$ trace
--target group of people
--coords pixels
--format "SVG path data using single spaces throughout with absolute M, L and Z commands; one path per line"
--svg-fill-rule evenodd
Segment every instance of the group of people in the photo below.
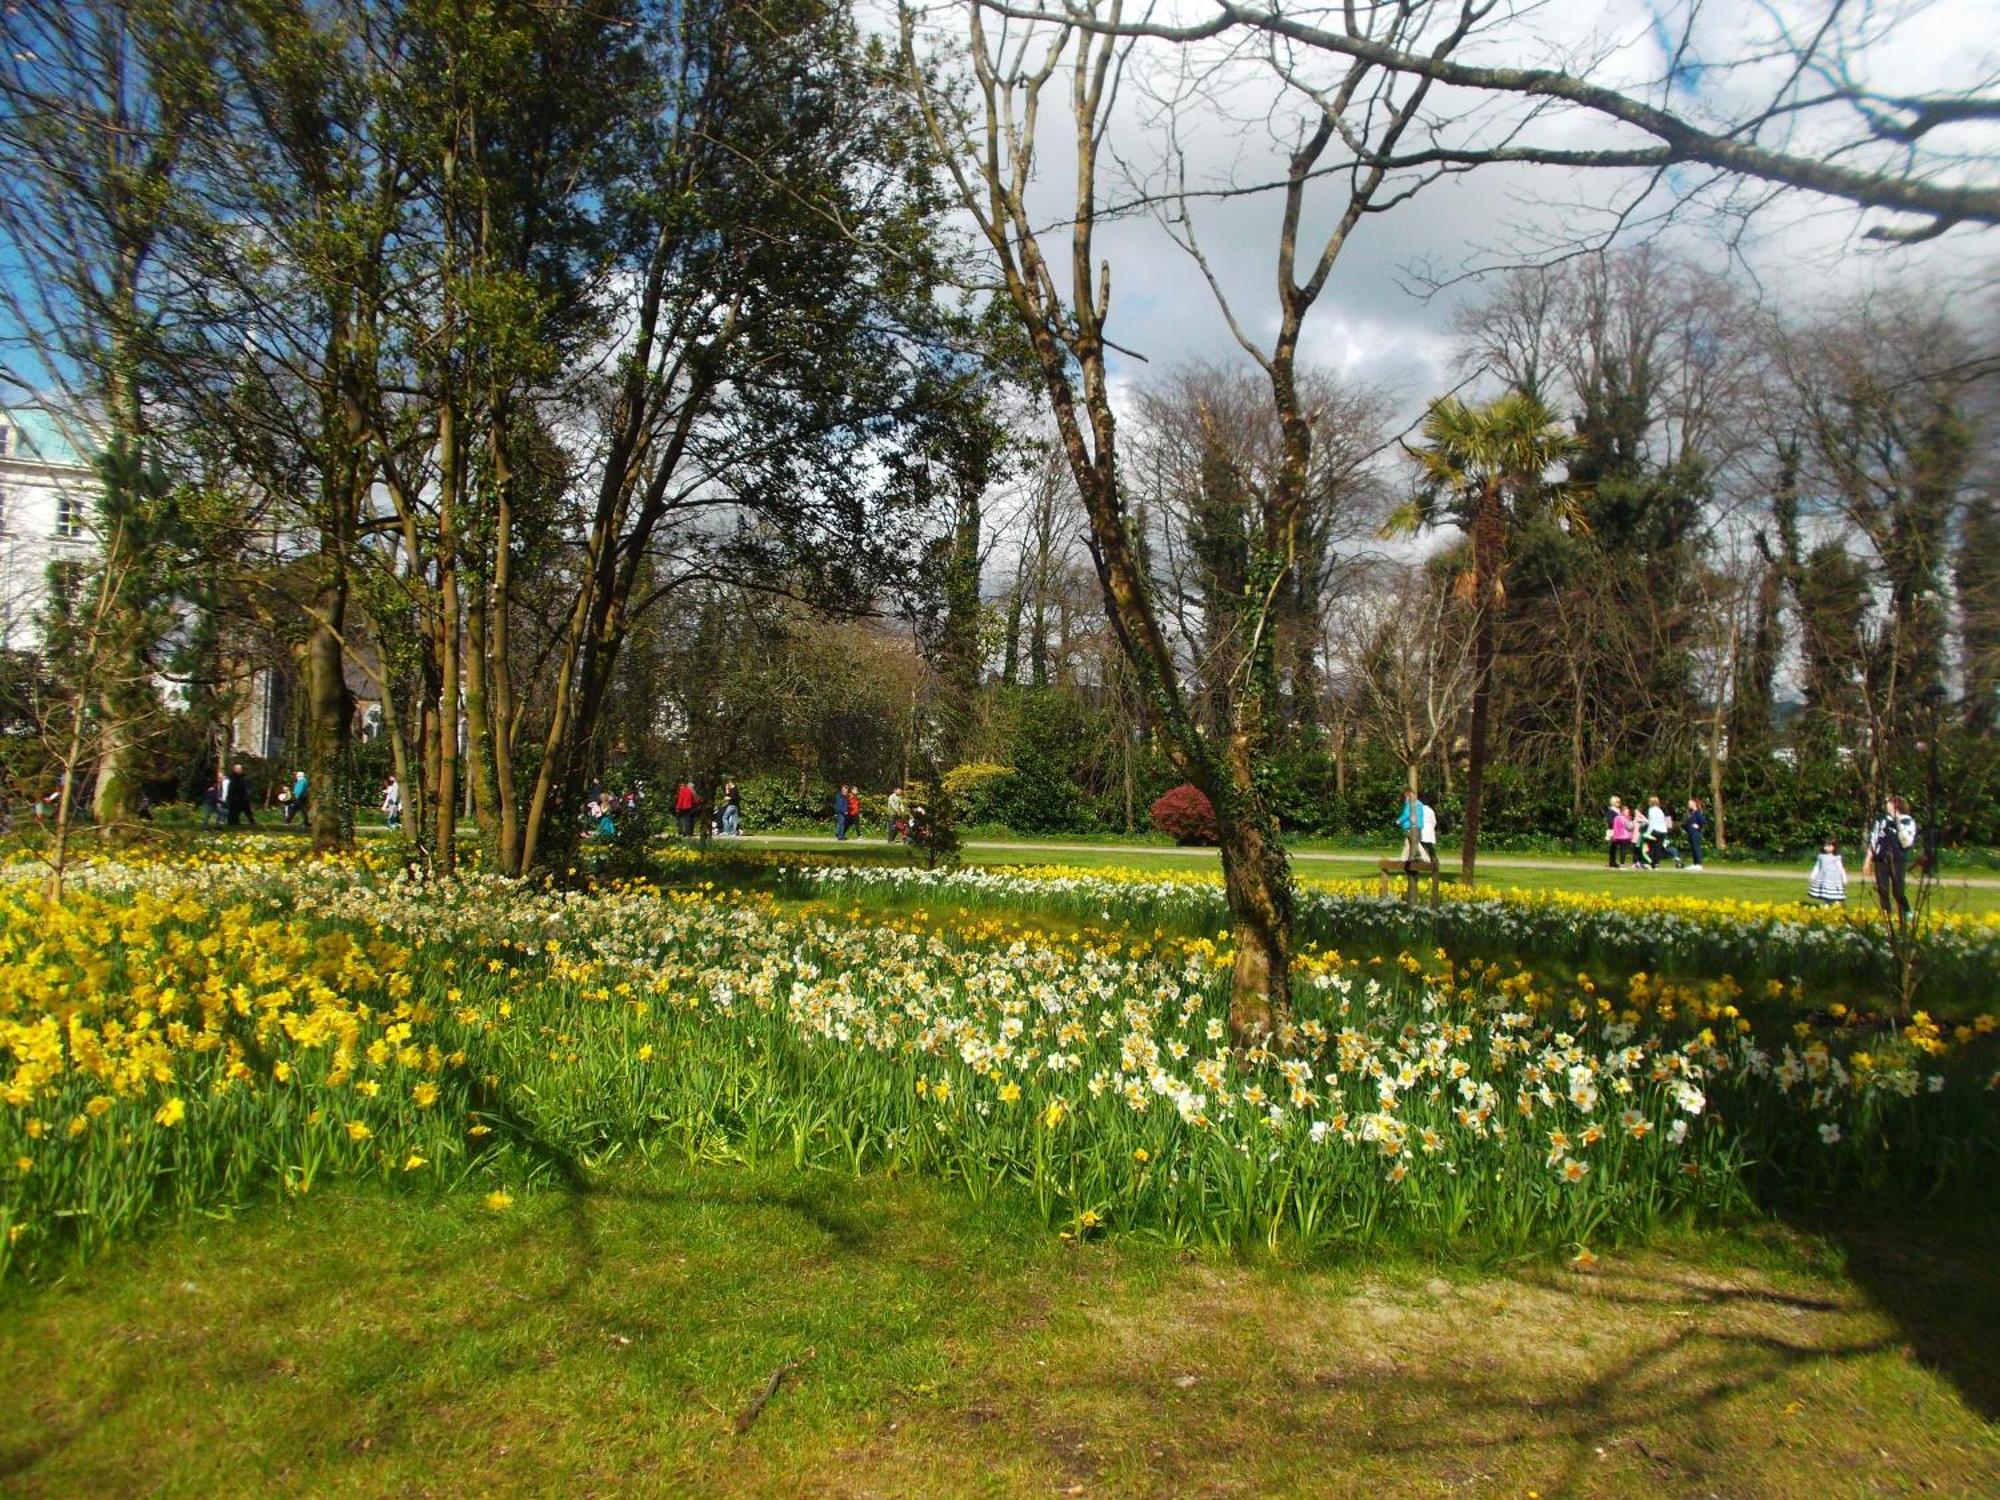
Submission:
M 254 801 L 252 784 L 241 760 L 232 763 L 228 770 L 213 777 L 203 794 L 201 823 L 203 827 L 254 825 Z M 295 812 L 303 816 L 309 791 L 309 781 L 303 770 L 296 772 L 291 788 L 280 794 L 280 803 L 284 807 L 286 821 L 290 822 Z
M 706 819 L 705 829 L 727 837 L 741 834 L 742 805 L 740 789 L 733 779 L 724 785 L 718 808 L 712 808 L 689 779 L 678 781 L 669 802 L 675 828 L 682 837 L 693 837 L 700 821 Z M 584 818 L 588 831 L 602 837 L 615 837 L 620 821 L 636 813 L 646 795 L 643 785 L 634 785 L 621 792 L 608 792 L 601 781 L 592 784 L 585 799 Z
M 742 830 L 742 802 L 740 789 L 734 780 L 725 781 L 719 807 L 707 827 L 722 837 L 740 837 Z M 673 808 L 677 831 L 683 838 L 695 834 L 698 819 L 706 811 L 704 802 L 690 781 L 684 780 L 678 784 L 674 795 Z
M 910 803 L 901 786 L 897 785 L 888 792 L 883 803 L 885 839 L 890 843 L 922 843 L 927 836 L 929 811 L 923 806 Z M 862 804 L 858 786 L 842 783 L 831 800 L 836 841 L 845 841 L 852 833 L 858 836 L 862 821 Z
M 1676 829 L 1675 818 L 1665 810 L 1658 795 L 1649 797 L 1643 810 L 1634 803 L 1629 806 L 1619 796 L 1611 796 L 1605 809 L 1604 824 L 1609 869 L 1657 869 L 1663 857 L 1671 859 L 1676 869 L 1704 870 L 1703 844 L 1712 826 L 1699 798 L 1689 798 L 1680 825 L 1688 844 L 1686 860 L 1671 839 Z

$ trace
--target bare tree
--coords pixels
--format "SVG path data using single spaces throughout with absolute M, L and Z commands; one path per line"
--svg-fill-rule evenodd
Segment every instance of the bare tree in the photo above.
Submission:
M 1232 629 L 1260 524 L 1259 497 L 1272 492 L 1284 454 L 1283 433 L 1273 414 L 1268 387 L 1259 371 L 1193 365 L 1143 389 L 1137 401 L 1127 468 L 1127 491 L 1143 496 L 1155 576 L 1211 725 L 1226 720 L 1229 687 L 1239 672 Z M 1386 487 L 1372 466 L 1384 445 L 1387 403 L 1379 393 L 1315 373 L 1300 377 L 1313 437 L 1295 559 L 1275 606 L 1274 632 L 1283 696 L 1281 729 L 1288 734 L 1316 732 L 1320 715 L 1321 644 L 1330 601 L 1342 593 L 1356 565 L 1355 543 L 1375 532 L 1388 508 Z
M 153 407 L 145 370 L 165 326 L 178 316 L 178 270 L 168 252 L 175 234 L 177 194 L 192 140 L 213 103 L 200 5 L 188 0 L 20 0 L 0 13 L 0 163 L 10 187 L 0 198 L 0 378 L 56 409 L 80 450 L 114 449 L 136 456 Z M 108 598 L 102 640 L 123 642 L 135 653 L 120 663 L 106 660 L 95 703 L 96 818 L 108 832 L 130 833 L 140 801 L 140 757 L 155 699 L 134 685 L 145 680 L 143 608 L 122 588 Z
M 1347 593 L 1332 626 L 1336 667 L 1343 692 L 1365 734 L 1390 748 L 1404 769 L 1407 789 L 1419 791 L 1422 769 L 1448 754 L 1470 694 L 1472 679 L 1471 633 L 1465 629 L 1464 612 L 1455 606 L 1453 581 L 1447 572 L 1419 565 L 1391 567 L 1375 588 Z
M 1927 0 L 1853 6 L 1830 0 L 1798 21 L 1775 7 L 1756 12 L 1760 22 L 1729 36 L 1727 55 L 1707 55 L 1701 44 L 1714 19 L 1701 0 L 1672 0 L 1651 15 L 1651 34 L 1666 41 L 1658 69 L 1634 82 L 1628 60 L 1595 36 L 1569 42 L 1543 23 L 1550 12 L 1532 0 L 1416 0 L 1402 5 L 1262 5 L 1213 0 L 1213 14 L 1183 25 L 1068 5 L 1059 19 L 1098 34 L 1188 44 L 1246 36 L 1324 57 L 1334 73 L 1371 68 L 1409 85 L 1436 85 L 1471 105 L 1419 132 L 1356 147 L 1357 163 L 1336 163 L 1325 170 L 1346 173 L 1354 164 L 1396 172 L 1456 173 L 1504 162 L 1634 173 L 1641 189 L 1618 216 L 1624 223 L 1655 188 L 1666 186 L 1677 205 L 1715 198 L 1735 217 L 1756 211 L 1777 193 L 1794 191 L 1903 216 L 1868 229 L 1867 238 L 1905 245 L 1959 228 L 2000 225 L 2000 176 L 1988 136 L 1966 134 L 2000 120 L 2000 79 L 1970 49 L 1957 86 L 1916 93 L 1870 86 L 1868 53 L 1900 28 L 1922 27 Z M 1045 8 L 991 3 L 994 11 L 1015 18 L 1052 18 Z M 1289 175 L 1223 189 L 1233 195 L 1285 187 Z M 1688 87 L 1697 76 L 1714 82 L 1740 74 L 1745 88 Z M 1483 39 L 1477 62 L 1456 46 L 1472 30 Z

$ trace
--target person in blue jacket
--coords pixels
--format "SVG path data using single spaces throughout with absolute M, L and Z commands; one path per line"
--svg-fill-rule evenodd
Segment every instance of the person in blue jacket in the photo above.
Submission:
M 1703 870 L 1703 843 L 1708 834 L 1711 825 L 1699 798 L 1689 798 L 1682 824 L 1689 843 L 1689 867 L 1694 870 Z
M 1433 866 L 1437 863 L 1437 824 L 1435 811 L 1422 799 L 1417 791 L 1410 790 L 1406 792 L 1396 825 L 1405 834 L 1405 859 L 1422 859 Z

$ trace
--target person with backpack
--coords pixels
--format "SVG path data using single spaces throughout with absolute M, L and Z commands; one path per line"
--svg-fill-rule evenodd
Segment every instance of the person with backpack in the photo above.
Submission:
M 1397 823 L 1405 838 L 1404 855 L 1405 862 L 1422 862 L 1435 867 L 1437 861 L 1437 820 L 1435 812 L 1414 789 L 1406 792 Z
M 1689 867 L 1693 870 L 1703 870 L 1703 840 L 1707 835 L 1711 825 L 1699 798 L 1689 798 L 1683 824 L 1689 844 Z
M 1880 910 L 1887 915 L 1893 906 L 1901 920 L 1908 921 L 1911 911 L 1905 886 L 1909 852 L 1917 842 L 1918 830 L 1915 820 L 1908 814 L 1906 799 L 1892 794 L 1886 798 L 1884 816 L 1877 820 L 1869 834 L 1862 872 L 1865 878 L 1873 876 Z

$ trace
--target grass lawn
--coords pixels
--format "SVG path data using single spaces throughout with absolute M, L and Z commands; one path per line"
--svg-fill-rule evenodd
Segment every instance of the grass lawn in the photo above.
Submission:
M 1480 882 L 1511 889 L 1547 889 L 1621 896 L 1672 895 L 1770 902 L 1804 900 L 1807 868 L 1713 864 L 1701 871 L 1610 871 L 1601 858 L 1496 855 L 1480 859 Z M 1011 839 L 1003 845 L 972 840 L 963 849 L 966 863 L 982 865 L 1057 864 L 1087 868 L 1115 867 L 1162 871 L 1218 868 L 1216 852 L 1198 849 L 1089 847 L 1054 838 L 1047 840 Z M 1373 879 L 1377 859 L 1394 856 L 1396 850 L 1386 847 L 1375 854 L 1350 852 L 1333 855 L 1294 851 L 1293 871 L 1303 879 Z M 831 838 L 770 835 L 746 840 L 750 847 L 849 853 L 850 858 L 907 858 L 900 850 L 892 851 L 878 838 L 861 838 L 837 845 Z M 1934 898 L 1939 911 L 1980 912 L 2000 910 L 2000 881 L 1981 874 L 1966 881 L 1946 879 Z M 1859 857 L 1850 859 L 1850 910 L 1873 909 L 1873 887 L 1859 878 Z M 1445 870 L 1456 869 L 1455 855 L 1444 858 Z
M 1977 1269 L 1768 1228 L 1605 1257 L 1596 1267 L 1440 1268 L 1418 1262 L 1312 1267 L 1182 1257 L 1141 1244 L 1072 1244 L 926 1184 L 708 1167 L 628 1172 L 491 1213 L 469 1195 L 429 1204 L 358 1189 L 172 1230 L 45 1289 L 10 1288 L 0 1302 L 0 1489 L 27 1495 L 305 1491 L 922 1495 L 1242 1495 L 1994 1493 L 2000 1486 L 1993 1284 Z M 737 1430 L 780 1368 L 789 1372 L 745 1431 Z

